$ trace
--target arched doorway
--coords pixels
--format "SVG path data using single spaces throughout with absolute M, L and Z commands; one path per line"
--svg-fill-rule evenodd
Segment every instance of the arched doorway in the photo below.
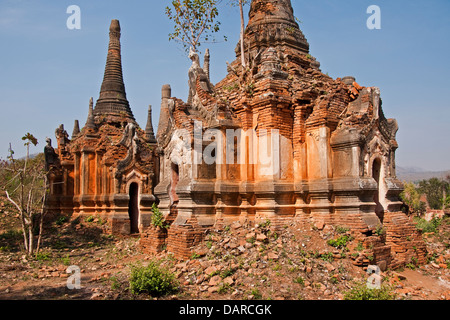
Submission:
M 171 177 L 170 192 L 169 194 L 171 202 L 171 205 L 175 205 L 177 204 L 179 199 L 176 193 L 176 187 L 179 181 L 179 167 L 177 164 L 173 163 L 171 165 Z
M 377 183 L 377 190 L 374 195 L 374 202 L 376 203 L 375 212 L 381 222 L 383 222 L 384 214 L 384 208 L 380 201 L 381 199 L 380 185 L 381 181 L 381 160 L 378 158 L 376 158 L 373 163 L 372 168 L 372 176 Z
M 139 233 L 139 185 L 136 183 L 131 183 L 130 187 L 129 188 L 129 210 L 128 210 L 130 221 L 130 233 L 133 234 Z

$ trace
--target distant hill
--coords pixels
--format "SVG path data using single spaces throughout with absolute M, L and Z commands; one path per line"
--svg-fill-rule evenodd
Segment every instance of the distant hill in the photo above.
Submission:
M 30 154 L 29 157 L 31 159 L 33 159 L 40 155 L 42 153 L 33 153 L 35 154 Z M 26 156 L 22 156 L 24 157 L 20 157 L 19 160 L 25 160 L 26 158 Z
M 417 182 L 423 180 L 427 180 L 435 177 L 440 179 L 444 178 L 448 175 L 450 175 L 450 170 L 446 171 L 427 171 L 421 168 L 415 167 L 397 167 L 397 176 L 399 180 L 409 182 Z

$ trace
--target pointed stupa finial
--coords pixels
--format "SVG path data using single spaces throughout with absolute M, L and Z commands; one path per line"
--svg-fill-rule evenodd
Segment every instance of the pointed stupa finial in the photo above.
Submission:
M 75 120 L 74 127 L 72 134 L 72 139 L 75 139 L 80 134 L 80 130 L 79 121 L 77 120 Z
M 291 0 L 252 0 L 250 7 L 248 24 L 245 33 L 245 42 L 248 49 L 256 54 L 262 48 L 281 46 L 287 46 L 295 49 L 304 54 L 309 54 L 309 45 L 296 20 L 291 2 Z M 240 47 L 239 44 L 236 48 L 237 57 L 240 57 Z
M 131 110 L 127 99 L 123 77 L 121 55 L 121 45 L 120 41 L 121 33 L 121 28 L 118 20 L 112 20 L 109 31 L 109 41 L 108 52 L 104 75 L 103 81 L 101 87 L 99 100 L 98 98 L 94 112 L 95 116 L 103 115 L 104 116 L 116 116 L 124 118 L 123 120 L 131 120 L 131 122 L 135 122 L 135 120 Z
M 114 19 L 111 21 L 110 28 L 110 32 L 113 33 L 118 33 L 118 38 L 120 38 L 120 33 L 121 31 L 120 24 L 119 20 Z
M 153 106 L 149 105 L 148 113 L 147 126 L 146 124 L 145 135 L 146 139 L 151 143 L 156 143 L 157 141 L 154 133 L 152 121 L 152 107 Z
M 93 99 L 91 96 L 90 100 L 89 105 L 88 117 L 86 122 L 85 127 L 89 129 L 96 129 L 95 121 L 94 117 L 93 108 Z

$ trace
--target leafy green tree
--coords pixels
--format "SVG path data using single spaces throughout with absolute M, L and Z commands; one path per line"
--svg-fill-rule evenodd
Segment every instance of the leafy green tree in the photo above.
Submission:
M 450 175 L 447 175 L 445 179 L 446 185 L 447 183 L 447 187 L 448 188 L 444 189 L 444 209 L 446 209 L 450 208 L 450 196 L 449 192 L 450 186 Z
M 447 181 L 441 180 L 437 178 L 432 178 L 428 180 L 423 180 L 419 182 L 418 192 L 426 194 L 427 198 L 429 204 L 431 209 L 438 210 L 443 208 L 444 204 L 444 200 L 449 192 L 449 184 Z
M 448 195 L 445 200 L 444 205 L 445 209 L 450 209 L 450 195 Z
M 196 53 L 202 42 L 215 41 L 214 34 L 220 32 L 220 22 L 216 20 L 219 14 L 218 6 L 219 0 L 172 0 L 171 6 L 167 6 L 165 12 L 169 19 L 174 22 L 174 28 L 173 32 L 169 34 L 169 40 L 174 40 L 182 44 L 186 52 L 187 53 L 191 47 Z
M 426 203 L 420 200 L 421 196 L 417 189 L 413 183 L 406 183 L 404 187 L 404 191 L 400 195 L 404 203 L 409 207 L 412 212 L 421 213 L 425 212 L 426 210 Z

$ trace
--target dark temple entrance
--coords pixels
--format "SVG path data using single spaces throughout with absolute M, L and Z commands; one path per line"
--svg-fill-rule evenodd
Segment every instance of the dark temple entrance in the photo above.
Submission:
M 381 160 L 379 159 L 375 159 L 372 166 L 372 176 L 375 180 L 377 183 L 377 190 L 375 193 L 374 197 L 374 201 L 376 204 L 375 212 L 381 222 L 383 222 L 384 214 L 384 209 L 381 203 L 380 202 L 380 196 L 381 170 Z
M 179 200 L 179 199 L 176 193 L 176 187 L 179 181 L 179 166 L 173 163 L 172 162 L 171 169 L 171 179 L 170 192 L 169 194 L 172 206 L 177 204 Z
M 133 234 L 139 233 L 139 187 L 137 183 L 133 183 L 130 185 L 129 194 L 130 198 L 129 203 L 129 208 L 128 213 L 129 211 L 130 225 L 130 233 Z

